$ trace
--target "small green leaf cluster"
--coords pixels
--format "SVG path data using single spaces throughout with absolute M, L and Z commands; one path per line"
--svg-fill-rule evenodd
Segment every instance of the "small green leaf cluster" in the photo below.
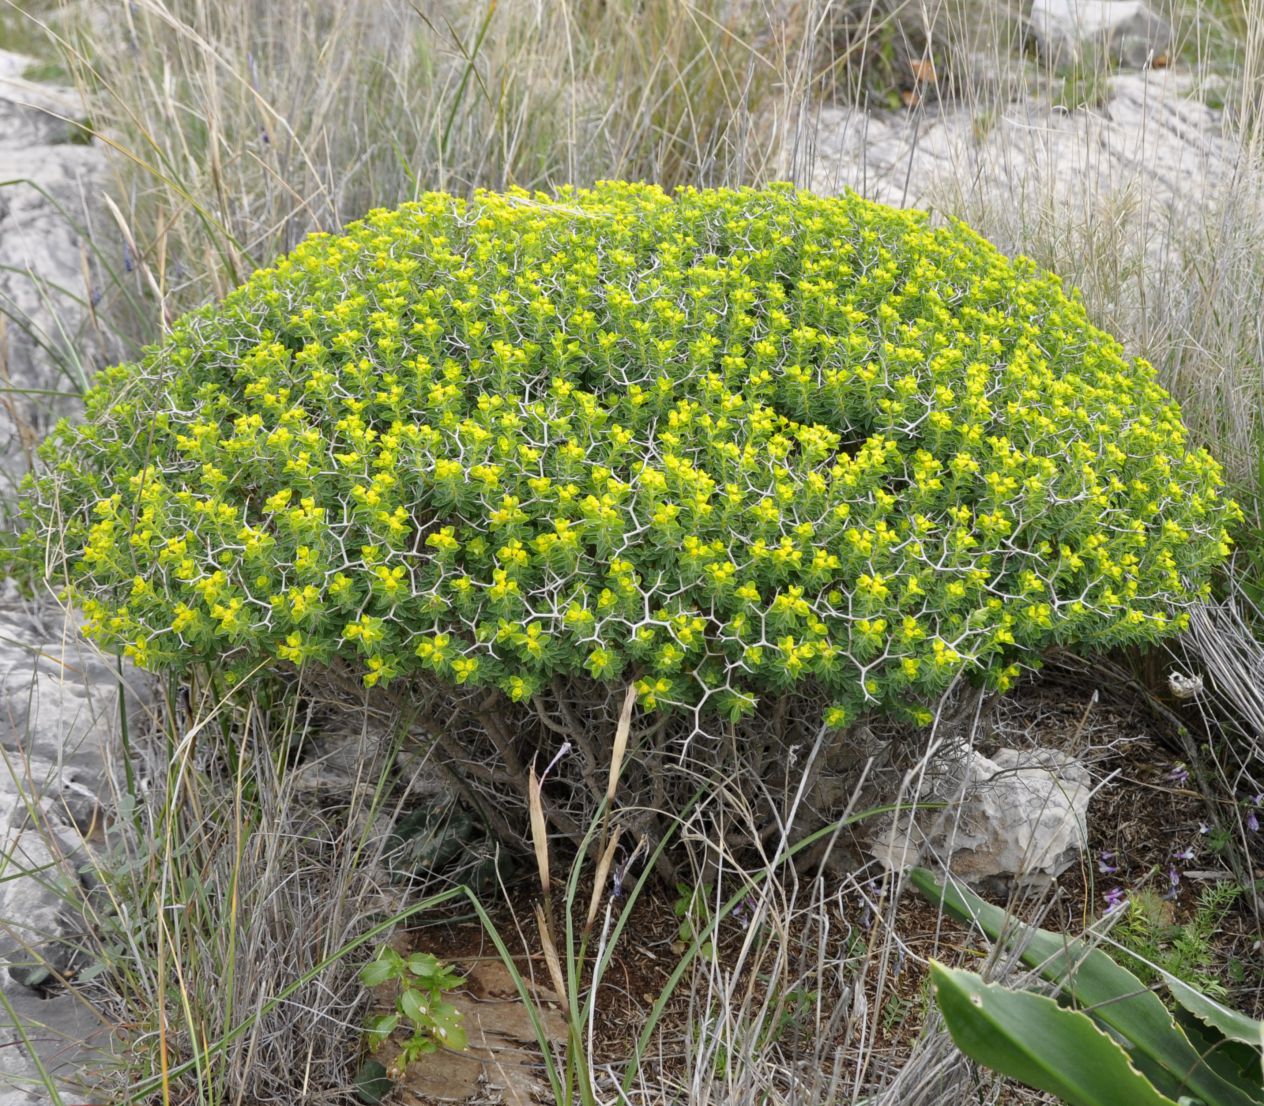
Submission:
M 61 424 L 41 449 L 46 469 L 28 488 L 28 553 L 86 612 L 90 634 L 147 667 L 227 666 L 236 678 L 267 665 L 353 663 L 366 686 L 411 678 L 531 700 L 554 680 L 636 681 L 644 709 L 670 704 L 736 720 L 790 690 L 811 693 L 834 726 L 881 705 L 926 719 L 925 705 L 963 673 L 1005 688 L 1023 661 L 1058 643 L 1097 649 L 1173 634 L 1229 549 L 1227 528 L 1240 516 L 1209 453 L 1190 446 L 1177 408 L 1147 365 L 1089 323 L 1079 299 L 1026 259 L 1010 260 L 963 225 L 933 226 L 925 214 L 777 186 L 729 191 L 609 183 L 554 195 L 482 192 L 467 200 L 440 193 L 368 216 L 339 235 L 316 234 L 218 304 L 187 315 L 137 361 L 101 372 L 80 425 Z
M 712 928 L 713 914 L 711 903 L 715 893 L 714 885 L 708 882 L 692 885 L 678 880 L 676 884 L 676 897 L 673 903 L 673 912 L 679 923 L 675 945 L 682 951 Z M 699 950 L 701 956 L 708 959 L 714 955 L 714 944 L 710 939 L 702 939 Z
M 411 1031 L 389 1073 L 397 1079 L 408 1066 L 423 1056 L 445 1048 L 461 1051 L 468 1047 L 463 1015 L 443 994 L 461 985 L 462 979 L 432 954 L 417 952 L 406 957 L 387 945 L 360 971 L 360 980 L 368 988 L 395 982 L 399 988 L 393 1013 L 374 1016 L 366 1028 L 366 1034 L 371 1050 L 376 1051 L 402 1025 Z
M 1150 964 L 1194 987 L 1205 995 L 1219 1000 L 1225 997 L 1227 990 L 1216 974 L 1216 939 L 1232 906 L 1242 894 L 1242 888 L 1232 880 L 1206 886 L 1199 891 L 1192 916 L 1183 924 L 1176 923 L 1173 904 L 1151 889 L 1145 888 L 1129 893 L 1126 905 L 1110 935 L 1125 951 L 1119 953 L 1120 962 L 1148 986 L 1158 978 L 1158 973 Z

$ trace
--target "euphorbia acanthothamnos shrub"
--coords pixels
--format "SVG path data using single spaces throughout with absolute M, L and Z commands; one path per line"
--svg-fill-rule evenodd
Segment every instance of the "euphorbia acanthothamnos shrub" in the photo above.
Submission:
M 138 361 L 99 374 L 81 425 L 61 425 L 41 450 L 47 469 L 29 488 L 27 545 L 88 615 L 90 634 L 150 667 L 227 666 L 239 676 L 267 664 L 350 667 L 366 685 L 443 687 L 504 717 L 519 702 L 524 718 L 562 687 L 602 696 L 635 680 L 644 709 L 685 707 L 691 733 L 754 715 L 788 694 L 833 726 L 879 706 L 920 714 L 962 672 L 1004 687 L 1022 662 L 1058 642 L 1088 649 L 1157 640 L 1182 625 L 1181 605 L 1204 593 L 1235 513 L 1209 454 L 1190 447 L 1177 409 L 1144 361 L 1128 359 L 1053 276 L 1003 256 L 964 226 L 933 227 L 923 214 L 791 190 L 677 191 L 615 183 L 557 195 L 430 195 L 397 210 L 375 212 L 340 236 L 315 235 L 219 303 L 188 315 Z

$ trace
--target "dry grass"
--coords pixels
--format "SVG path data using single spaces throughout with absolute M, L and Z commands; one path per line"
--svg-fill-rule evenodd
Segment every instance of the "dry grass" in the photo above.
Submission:
M 713 185 L 744 183 L 769 177 L 810 73 L 797 42 L 780 34 L 760 5 L 734 5 L 718 0 L 505 0 L 484 2 L 377 0 L 260 4 L 251 0 L 115 0 L 84 24 L 70 10 L 53 25 L 65 63 L 91 108 L 96 129 L 113 150 L 119 215 L 140 262 L 137 280 L 160 306 L 164 317 L 223 293 L 313 229 L 337 229 L 374 206 L 391 206 L 431 189 L 537 188 L 611 177 Z
M 340 1101 L 358 1060 L 353 1047 L 367 997 L 355 976 L 374 932 L 388 931 L 436 885 L 391 877 L 389 831 L 399 814 L 433 797 L 425 768 L 361 714 L 360 724 L 317 742 L 312 721 L 323 713 L 292 691 L 281 705 L 266 705 L 259 696 L 223 698 L 208 686 L 170 689 L 171 699 L 156 721 L 128 738 L 133 759 L 112 804 L 119 813 L 105 847 L 91 851 L 92 893 L 74 907 L 85 918 L 91 980 L 80 989 L 120 1025 L 132 1026 L 126 1060 L 104 1083 L 112 1101 L 251 1104 Z

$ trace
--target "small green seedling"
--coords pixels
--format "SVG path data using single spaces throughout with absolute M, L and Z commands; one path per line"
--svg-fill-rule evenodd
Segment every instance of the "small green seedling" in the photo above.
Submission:
M 413 1033 L 404 1043 L 398 1058 L 387 1072 L 395 1080 L 412 1064 L 423 1056 L 445 1048 L 460 1051 L 467 1047 L 467 1037 L 463 1024 L 463 1014 L 443 996 L 461 984 L 462 978 L 431 953 L 414 953 L 406 957 L 387 945 L 360 971 L 360 980 L 367 987 L 374 987 L 394 981 L 400 985 L 394 1012 L 373 1017 L 365 1029 L 370 1049 L 376 1052 L 399 1026 L 411 1027 Z
M 694 887 L 682 882 L 676 882 L 677 895 L 673 907 L 675 915 L 680 921 L 677 940 L 677 944 L 682 950 L 690 945 L 697 937 L 713 928 L 711 904 L 714 888 L 712 884 L 706 882 Z M 702 941 L 699 951 L 702 956 L 709 959 L 713 955 L 714 946 L 710 939 Z

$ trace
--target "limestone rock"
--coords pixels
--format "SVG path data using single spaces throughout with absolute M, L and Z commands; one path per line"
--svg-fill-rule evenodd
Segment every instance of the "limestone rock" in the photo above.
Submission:
M 1220 115 L 1197 98 L 1198 87 L 1191 74 L 1167 69 L 1117 75 L 1109 79 L 1109 100 L 1098 108 L 1059 113 L 1037 97 L 1001 104 L 981 112 L 966 105 L 947 104 L 926 112 L 868 113 L 857 107 L 823 108 L 810 181 L 814 192 L 831 195 L 850 187 L 870 199 L 900 207 L 927 208 L 974 219 L 1004 253 L 1028 252 L 1033 233 L 1046 227 L 1109 225 L 1116 228 L 1118 253 L 1130 264 L 1142 262 L 1160 272 L 1178 255 L 1179 234 L 1206 216 L 1208 199 L 1232 179 L 1243 154 L 1226 135 Z
M 10 978 L 27 989 L 41 992 L 71 971 L 76 962 L 76 946 L 68 907 L 76 895 L 74 867 L 57 843 L 34 829 L 18 831 L 5 844 L 2 858 L 4 883 L 0 885 L 0 958 L 5 962 Z
M 1093 63 L 1098 59 L 1107 59 L 1132 68 L 1141 68 L 1167 56 L 1172 46 L 1173 34 L 1171 26 L 1151 9 L 1144 0 L 1034 0 L 1031 11 L 1031 30 L 1042 53 L 1055 65 L 1069 65 L 1079 61 Z
M 8 513 L 17 483 L 31 465 L 35 446 L 57 419 L 78 409 L 78 396 L 91 372 L 113 352 L 96 327 L 91 305 L 101 290 L 89 237 L 105 245 L 113 234 L 95 209 L 105 173 L 102 151 L 83 142 L 84 132 L 75 122 L 82 112 L 71 93 L 26 81 L 20 75 L 27 59 L 0 50 L 0 180 L 10 182 L 0 190 L 0 324 L 0 387 L 6 389 L 0 409 L 0 518 Z
M 26 1051 L 22 1033 L 37 1047 L 45 1070 L 58 1086 L 64 1103 L 104 1101 L 78 1082 L 76 1074 L 88 1056 L 109 1063 L 111 1028 L 78 997 L 65 993 L 42 999 L 29 991 L 17 989 L 5 995 L 13 1014 L 0 1008 L 0 1106 L 48 1106 L 53 1101 Z M 21 1034 L 15 1026 L 14 1018 L 22 1028 Z
M 120 698 L 132 727 L 144 725 L 154 694 L 149 681 L 130 667 L 101 656 L 79 633 L 76 614 L 13 601 L 0 604 L 0 964 L 0 987 L 45 1068 L 70 1078 L 85 1055 L 87 1037 L 102 1024 L 75 994 L 54 992 L 59 979 L 80 965 L 84 937 L 82 912 L 77 909 L 92 877 L 83 857 L 87 845 L 103 844 L 106 818 L 103 808 L 111 793 L 111 773 L 119 766 Z M 12 1019 L 0 1015 L 0 1106 L 41 1106 L 51 1100 L 36 1079 L 38 1072 Z
M 969 884 L 1015 881 L 1043 885 L 1066 869 L 1085 846 L 1087 806 L 1091 793 L 1090 770 L 1072 758 L 1052 750 L 1022 751 L 1002 748 L 991 759 L 971 749 L 960 765 L 956 795 L 946 795 L 948 807 L 941 811 L 908 815 L 887 821 L 871 841 L 871 852 L 884 866 L 898 871 L 916 865 L 945 868 Z

